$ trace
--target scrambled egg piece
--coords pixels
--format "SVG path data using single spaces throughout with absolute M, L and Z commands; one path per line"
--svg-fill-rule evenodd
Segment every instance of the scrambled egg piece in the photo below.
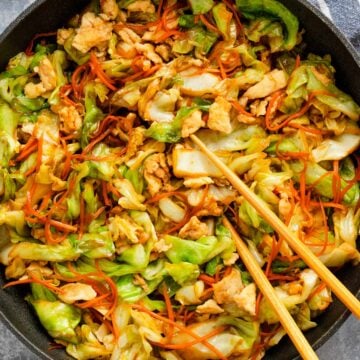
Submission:
M 255 315 L 256 295 L 256 288 L 254 283 L 248 285 L 244 287 L 241 277 L 240 271 L 233 268 L 230 274 L 222 279 L 221 281 L 213 285 L 214 293 L 214 297 L 215 301 L 219 304 L 234 304 L 240 309 L 245 311 L 251 315 Z
M 243 96 L 249 99 L 253 99 L 264 98 L 268 96 L 276 91 L 281 89 L 287 86 L 287 74 L 282 70 L 276 69 L 264 75 L 263 79 L 248 89 Z
M 214 293 L 214 298 L 218 304 L 230 303 L 233 302 L 235 295 L 239 294 L 244 287 L 241 277 L 240 270 L 232 269 L 231 273 L 220 281 L 213 285 Z
M 55 70 L 52 64 L 49 59 L 46 57 L 40 61 L 39 66 L 34 69 L 37 74 L 38 72 L 40 79 L 40 83 L 34 84 L 36 83 L 30 83 L 26 84 L 24 89 L 26 97 L 33 99 L 43 95 L 47 92 L 53 90 L 57 86 L 56 74 Z
M 147 182 L 148 186 L 148 190 L 153 197 L 156 194 L 169 183 L 170 179 L 170 175 L 168 167 L 166 163 L 166 159 L 165 154 L 161 153 L 157 153 L 159 154 L 154 154 L 148 157 L 144 162 L 144 176 Z
M 117 4 L 116 0 L 102 0 L 101 3 L 101 8 L 102 12 L 106 15 L 112 20 L 116 18 L 119 13 L 119 7 Z
M 70 28 L 71 29 L 59 29 L 57 33 L 57 43 L 60 45 L 64 45 L 68 38 L 74 33 L 74 29 Z
M 151 61 L 156 64 L 162 64 L 163 62 L 161 57 L 155 52 L 155 48 L 152 44 L 146 43 L 147 44 L 136 43 L 135 46 L 136 50 L 140 53 L 144 55 L 145 57 Z
M 210 106 L 209 113 L 209 118 L 207 124 L 210 129 L 226 133 L 227 134 L 231 133 L 232 129 L 231 122 L 230 113 L 232 106 L 225 98 L 220 96 L 216 98 L 214 103 Z
M 195 240 L 208 235 L 208 228 L 206 224 L 201 222 L 196 216 L 192 216 L 189 222 L 184 225 L 179 232 L 179 237 L 184 238 Z
M 200 128 L 205 126 L 205 123 L 202 119 L 202 112 L 199 110 L 195 110 L 197 111 L 192 112 L 189 116 L 184 119 L 181 132 L 181 136 L 185 138 L 193 134 L 200 129 Z
M 77 131 L 81 129 L 82 123 L 82 119 L 79 113 L 75 107 L 73 106 L 63 106 L 57 111 L 61 123 L 61 127 L 64 132 L 69 134 Z
M 68 304 L 71 304 L 77 301 L 86 301 L 94 299 L 97 295 L 96 291 L 89 285 L 80 283 L 70 283 L 59 287 L 62 291 L 58 296 L 60 300 Z
M 212 299 L 208 299 L 204 304 L 197 306 L 196 311 L 197 313 L 204 314 L 219 314 L 224 312 L 224 310 Z
M 141 38 L 132 30 L 128 28 L 124 28 L 117 31 L 118 34 L 124 43 L 134 46 L 136 43 L 140 43 L 141 42 Z
M 87 53 L 94 47 L 102 45 L 105 42 L 110 40 L 112 33 L 112 23 L 108 22 L 97 16 L 93 12 L 88 12 L 83 15 L 80 28 L 76 29 L 76 34 L 73 40 L 72 46 L 76 49 L 83 53 Z
M 136 1 L 127 6 L 127 10 L 131 12 L 140 12 L 151 13 L 155 13 L 155 7 L 150 0 L 138 0 L 140 1 Z

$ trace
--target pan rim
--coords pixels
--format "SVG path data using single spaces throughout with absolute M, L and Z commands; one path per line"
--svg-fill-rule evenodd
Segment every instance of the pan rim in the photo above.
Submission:
M 360 54 L 351 43 L 349 39 L 344 34 L 336 25 L 315 6 L 307 0 L 297 0 L 302 6 L 306 8 L 316 16 L 318 20 L 324 23 L 330 32 L 331 31 L 345 47 L 348 53 L 353 59 L 360 70 Z M 53 358 L 39 348 L 28 339 L 26 335 L 17 328 L 8 318 L 1 308 L 1 301 L 0 303 L 0 320 L 15 336 L 18 339 L 31 351 L 36 355 L 45 360 L 52 360 Z M 49 0 L 35 0 L 32 4 L 28 5 L 0 34 L 0 44 L 2 44 L 24 19 L 28 16 L 32 14 L 35 10 L 48 1 Z M 345 322 L 351 314 L 349 310 L 344 308 L 341 314 L 330 327 L 327 331 L 326 331 L 311 345 L 316 351 L 327 342 L 339 329 Z M 360 287 L 355 295 L 360 300 Z M 291 360 L 299 359 L 298 355 Z M 339 305 L 344 307 L 342 304 Z

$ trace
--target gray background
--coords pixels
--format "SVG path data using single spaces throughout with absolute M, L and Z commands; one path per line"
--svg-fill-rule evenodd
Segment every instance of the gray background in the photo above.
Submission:
M 309 0 L 320 8 L 323 12 L 331 18 L 350 40 L 356 48 L 360 51 L 360 0 Z M 334 360 L 360 360 L 360 323 L 352 315 L 334 336 L 323 346 L 318 351 L 319 359 Z M 31 352 L 20 342 L 13 335 L 4 325 L 0 323 L 0 360 L 36 360 L 38 357 Z M 35 0 L 0 0 L 0 32 L 25 8 Z

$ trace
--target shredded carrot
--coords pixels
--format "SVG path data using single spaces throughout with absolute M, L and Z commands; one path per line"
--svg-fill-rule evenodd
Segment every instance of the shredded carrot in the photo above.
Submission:
M 272 127 L 270 123 L 272 115 L 276 110 L 279 105 L 279 103 L 282 99 L 285 96 L 283 91 L 279 90 L 271 95 L 271 97 L 269 103 L 267 107 L 265 118 L 265 124 L 267 129 L 271 131 L 275 131 L 277 129 Z M 280 126 L 279 129 L 281 128 Z
M 84 88 L 87 82 L 91 80 L 93 77 L 90 71 L 89 63 L 85 63 L 85 64 L 78 66 L 74 72 L 73 73 L 71 79 L 71 83 L 75 98 L 79 99 L 83 96 Z
M 200 14 L 199 18 L 209 31 L 215 32 L 216 33 L 222 35 L 219 29 L 208 19 L 206 15 L 202 14 Z
M 114 81 L 109 78 L 106 74 L 102 68 L 100 63 L 97 58 L 94 52 L 91 52 L 89 62 L 92 73 L 105 85 L 112 91 L 116 91 L 117 89 L 114 85 Z
M 97 260 L 96 259 L 95 264 L 97 269 L 101 277 L 104 279 L 108 286 L 111 292 L 112 296 L 112 304 L 106 315 L 107 317 L 112 315 L 111 314 L 114 312 L 117 305 L 118 296 L 117 287 L 113 280 L 108 276 L 101 270 Z
M 102 180 L 101 182 L 102 190 L 103 201 L 105 206 L 109 206 L 111 205 L 111 201 L 108 196 L 108 191 L 107 184 L 106 182 Z
M 341 180 L 339 170 L 339 160 L 334 160 L 333 163 L 333 175 L 332 184 L 333 198 L 335 203 L 339 203 L 341 195 Z
M 307 301 L 311 300 L 313 297 L 322 291 L 326 288 L 326 284 L 322 282 L 322 283 L 319 284 L 313 291 L 309 296 L 307 299 Z
M 319 253 L 315 254 L 318 256 L 319 256 L 323 255 L 328 245 L 329 237 L 329 229 L 327 221 L 328 220 L 326 215 L 324 207 L 321 201 L 320 200 L 320 204 L 321 214 L 323 219 L 323 223 L 324 241 L 323 246 Z
M 266 277 L 267 276 L 269 275 L 271 270 L 271 266 L 273 261 L 276 257 L 277 256 L 278 248 L 277 243 L 273 235 L 272 239 L 272 243 L 271 252 L 268 257 L 267 264 L 265 272 Z
M 271 281 L 294 281 L 298 279 L 298 278 L 294 276 L 290 276 L 286 275 L 276 274 L 270 273 L 268 276 L 268 280 Z
M 71 93 L 73 89 L 71 84 L 66 84 L 61 87 L 59 91 L 59 95 L 62 101 L 67 105 L 76 107 L 79 105 L 68 97 L 70 93 Z
M 231 266 L 227 266 L 226 265 L 225 270 L 223 274 L 223 277 L 225 277 L 229 276 L 232 272 L 233 268 Z
M 109 135 L 112 131 L 111 127 L 110 129 L 109 127 L 104 133 L 95 138 L 93 138 L 89 144 L 85 147 L 82 153 L 82 155 L 89 153 L 91 151 L 92 151 L 96 144 L 97 144 L 100 142 Z
M 230 102 L 237 111 L 242 114 L 250 117 L 254 117 L 254 115 L 248 112 L 236 101 L 232 101 L 234 100 L 230 101 Z
M 259 292 L 256 299 L 255 310 L 255 319 L 258 319 L 260 314 L 260 304 L 263 296 L 262 293 Z
M 47 220 L 44 225 L 44 233 L 46 241 L 49 244 L 56 244 L 60 242 L 61 238 L 57 240 L 53 237 L 51 230 L 51 226 L 49 222 Z
M 192 208 L 193 209 L 188 208 L 183 219 L 180 222 L 164 232 L 164 234 L 170 234 L 178 230 L 184 226 L 191 218 L 192 216 L 196 215 L 197 212 L 201 211 L 204 205 L 208 192 L 209 187 L 206 184 L 204 191 L 200 200 L 199 204 Z
M 329 133 L 329 130 L 316 129 L 311 127 L 305 126 L 299 125 L 301 124 L 293 123 L 289 123 L 288 126 L 297 129 L 302 130 L 305 132 L 315 135 L 325 135 Z
M 307 101 L 299 111 L 289 116 L 284 120 L 280 123 L 276 125 L 271 125 L 270 122 L 271 118 L 271 114 L 275 111 L 278 106 L 277 104 L 273 109 L 275 102 L 285 95 L 285 93 L 281 91 L 274 93 L 269 103 L 266 113 L 265 120 L 266 126 L 269 131 L 276 131 L 286 126 L 289 122 L 302 116 L 308 111 L 312 104 L 314 98 L 319 95 L 323 95 L 334 96 L 326 91 L 318 90 L 320 91 L 314 91 L 310 93 Z
M 122 197 L 121 193 L 117 190 L 111 182 L 108 182 L 107 184 L 107 188 L 108 192 L 111 192 L 115 197 L 120 198 Z
M 171 21 L 176 19 L 177 16 L 176 13 L 169 19 L 168 15 L 169 15 L 171 11 L 175 10 L 178 6 L 177 2 L 174 3 L 174 4 L 165 8 L 161 17 L 160 24 L 163 30 L 165 31 L 169 31 L 172 29 L 168 28 L 167 23 Z
M 172 36 L 179 36 L 177 37 L 184 35 L 184 33 L 178 30 L 168 30 L 161 35 L 156 38 L 155 43 L 163 42 L 163 41 Z
M 22 149 L 18 156 L 16 157 L 16 161 L 19 162 L 24 160 L 30 155 L 37 150 L 38 146 L 38 142 L 37 138 L 33 137 L 31 137 L 26 144 Z
M 25 172 L 25 176 L 29 176 L 30 175 L 34 172 L 39 171 L 41 165 L 42 159 L 42 155 L 43 139 L 44 138 L 40 137 L 37 142 L 37 156 L 35 165 L 30 168 Z
M 35 41 L 40 38 L 51 37 L 58 35 L 56 30 L 55 32 L 41 33 L 36 34 L 32 39 L 29 44 L 25 51 L 25 53 L 28 57 L 29 56 L 33 55 L 33 49 Z
M 198 279 L 209 285 L 211 285 L 217 282 L 216 281 L 213 277 L 212 277 L 203 273 L 199 275 Z
M 167 312 L 168 317 L 173 323 L 175 319 L 175 316 L 173 308 L 171 302 L 171 300 L 165 285 L 164 284 L 162 293 L 165 301 Z M 167 337 L 167 342 L 170 343 L 172 339 L 174 332 L 174 326 L 171 324 L 170 324 L 168 329 L 166 339 Z
M 178 329 L 183 332 L 189 335 L 195 339 L 198 340 L 206 347 L 215 354 L 221 359 L 223 360 L 227 360 L 227 358 L 214 346 L 205 340 L 201 340 L 201 337 L 196 334 L 186 327 L 179 324 L 179 323 L 172 321 L 167 318 L 153 312 L 141 305 L 137 304 L 132 304 L 131 307 L 139 311 L 144 312 L 158 320 L 160 320 L 164 322 L 164 323 L 171 324 Z
M 46 209 L 48 205 L 52 195 L 53 195 L 53 193 L 51 190 L 50 192 L 46 194 L 44 198 L 42 200 L 38 210 L 40 212 Z
M 99 306 L 103 304 L 103 300 L 109 297 L 110 295 L 110 293 L 106 293 L 106 294 L 101 295 L 91 300 L 89 300 L 85 302 L 80 303 L 76 303 L 76 306 L 82 309 L 93 308 L 97 306 Z
M 220 72 L 222 79 L 226 79 L 227 77 L 227 75 L 223 65 L 220 57 L 216 57 L 218 58 L 216 59 L 220 70 Z
M 64 345 L 55 343 L 51 343 L 49 344 L 50 346 L 48 347 L 48 351 L 51 351 L 60 349 L 64 349 L 65 347 Z
M 341 210 L 345 210 L 346 208 L 346 206 L 344 205 L 332 202 L 321 202 L 321 203 L 323 207 L 328 208 L 336 208 Z M 309 205 L 311 206 L 315 206 L 317 207 L 321 206 L 320 203 L 320 202 L 314 201 L 310 201 Z
M 60 140 L 64 151 L 65 159 L 63 165 L 61 176 L 62 179 L 66 179 L 68 176 L 71 170 L 71 165 L 72 155 L 68 150 L 66 142 L 62 137 Z
M 185 349 L 197 344 L 202 343 L 202 342 L 211 338 L 218 334 L 223 333 L 226 329 L 225 325 L 224 327 L 220 327 L 213 330 L 208 334 L 190 342 L 173 344 L 167 344 L 156 342 L 150 342 L 154 345 L 162 348 L 174 350 L 178 350 Z
M 238 33 L 238 34 L 240 37 L 241 38 L 245 37 L 244 36 L 243 26 L 240 20 L 239 14 L 237 9 L 236 8 L 233 3 L 228 0 L 222 0 L 222 1 L 233 13 L 237 29 Z
M 203 291 L 203 292 L 200 297 L 200 298 L 202 301 L 206 301 L 208 299 L 212 297 L 214 290 L 212 286 L 210 287 Z M 207 284 L 210 285 L 212 284 Z
M 63 293 L 63 290 L 59 288 L 54 285 L 49 281 L 36 278 L 30 278 L 26 279 L 9 282 L 3 286 L 4 289 L 12 286 L 25 284 L 36 283 L 42 285 L 55 293 L 59 294 Z
M 185 193 L 177 191 L 170 191 L 168 192 L 160 193 L 154 196 L 146 201 L 147 204 L 151 204 L 159 202 L 161 199 L 165 198 L 172 197 L 172 196 L 181 198 L 186 204 L 187 202 L 187 197 Z

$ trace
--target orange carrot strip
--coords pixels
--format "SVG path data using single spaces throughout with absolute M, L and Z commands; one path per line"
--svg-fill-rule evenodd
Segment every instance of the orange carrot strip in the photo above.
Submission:
M 174 310 L 173 310 L 170 297 L 166 288 L 166 286 L 163 286 L 163 290 L 162 293 L 165 301 L 167 312 L 168 318 L 172 321 L 174 322 L 175 320 Z M 170 324 L 168 329 L 167 336 L 167 341 L 170 343 L 172 339 L 174 332 L 174 326 Z
M 215 32 L 216 33 L 222 35 L 220 31 L 215 25 L 210 22 L 204 14 L 199 15 L 200 19 L 209 31 Z
M 170 320 L 167 318 L 157 314 L 149 310 L 145 307 L 141 305 L 137 304 L 131 304 L 130 306 L 135 309 L 148 314 L 156 319 L 160 320 L 168 324 L 171 324 L 183 332 L 191 336 L 195 339 L 197 340 L 201 339 L 201 337 L 194 333 L 189 329 L 188 328 Z M 222 360 L 227 360 L 227 357 L 226 357 L 214 346 L 205 340 L 201 340 L 201 343 L 205 346 Z
M 22 161 L 25 159 L 37 149 L 38 147 L 37 143 L 38 141 L 35 137 L 31 137 L 23 148 L 19 154 L 16 159 L 17 162 Z
M 42 285 L 52 291 L 59 294 L 63 293 L 63 290 L 50 283 L 48 282 L 50 281 L 43 280 L 36 278 L 31 278 L 27 279 L 13 281 L 8 283 L 3 286 L 4 289 L 12 286 L 26 284 L 33 283 L 37 283 Z
M 111 90 L 116 92 L 117 88 L 114 85 L 114 84 L 113 80 L 109 78 L 102 68 L 100 63 L 97 58 L 94 52 L 91 52 L 90 59 L 90 66 L 93 73 L 97 76 L 99 80 Z
M 198 279 L 203 281 L 205 283 L 209 285 L 215 284 L 216 282 L 216 280 L 212 277 L 202 273 L 202 274 L 199 275 Z
M 237 111 L 242 114 L 250 117 L 254 117 L 254 115 L 248 112 L 236 101 L 233 100 L 231 101 L 230 102 Z
M 322 290 L 326 288 L 326 284 L 322 282 L 322 283 L 319 284 L 313 291 L 309 296 L 307 299 L 307 301 L 308 301 L 313 298 L 316 294 L 320 293 Z
M 333 163 L 333 175 L 332 184 L 333 198 L 335 203 L 338 203 L 340 199 L 341 191 L 341 180 L 339 172 L 339 160 L 334 160 Z
M 154 345 L 163 348 L 167 349 L 176 350 L 185 349 L 197 344 L 202 343 L 202 342 L 211 338 L 218 334 L 222 333 L 226 328 L 227 327 L 224 326 L 217 328 L 212 331 L 208 334 L 203 336 L 198 339 L 189 342 L 176 344 L 165 344 L 157 342 L 150 342 Z

